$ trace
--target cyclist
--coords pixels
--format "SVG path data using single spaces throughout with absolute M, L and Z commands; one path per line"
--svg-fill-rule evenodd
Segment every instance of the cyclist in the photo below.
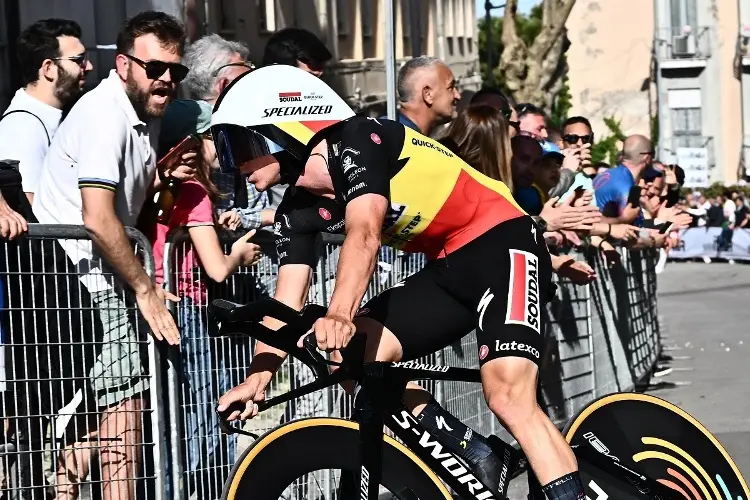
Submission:
M 584 499 L 585 495 L 572 450 L 536 401 L 538 366 L 542 344 L 542 308 L 549 292 L 552 268 L 540 227 L 517 205 L 506 185 L 477 172 L 437 142 L 392 121 L 355 117 L 328 125 L 313 136 L 299 162 L 279 162 L 267 155 L 265 136 L 280 144 L 290 137 L 267 119 L 257 126 L 236 111 L 246 97 L 248 111 L 261 99 L 253 93 L 275 79 L 268 68 L 241 76 L 222 96 L 234 110 L 222 110 L 222 100 L 215 105 L 212 132 L 223 169 L 240 168 L 259 189 L 265 189 L 284 179 L 291 185 L 276 213 L 275 231 L 280 264 L 275 298 L 299 310 L 305 302 L 315 260 L 315 237 L 318 232 L 346 232 L 327 316 L 315 322 L 314 331 L 319 349 L 333 351 L 344 348 L 356 329 L 367 333 L 367 361 L 411 360 L 435 352 L 476 329 L 483 389 L 489 406 L 518 441 L 550 500 Z M 461 455 L 476 466 L 491 455 L 487 442 L 438 405 L 426 391 L 411 383 L 403 401 L 426 427 L 458 452 L 464 440 L 468 449 Z M 219 411 L 238 401 L 246 404 L 245 411 L 232 413 L 230 420 L 255 416 L 266 387 L 287 354 L 258 342 L 247 380 L 221 397 Z M 422 270 L 359 307 L 374 270 L 381 241 L 400 250 L 426 253 L 429 261 Z M 274 112 L 281 121 L 295 110 Z M 267 327 L 279 328 L 278 322 L 266 319 Z M 302 73 L 294 81 L 301 86 Z M 501 479 L 497 490 L 505 491 Z

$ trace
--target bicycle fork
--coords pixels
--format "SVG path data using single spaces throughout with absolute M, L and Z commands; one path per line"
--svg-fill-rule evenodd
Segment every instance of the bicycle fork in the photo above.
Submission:
M 359 500 L 378 500 L 379 490 L 382 474 L 383 433 L 384 419 L 382 411 L 376 407 L 368 389 L 358 385 L 354 395 L 354 408 L 360 428 L 360 467 L 355 478 L 356 483 L 359 487 Z

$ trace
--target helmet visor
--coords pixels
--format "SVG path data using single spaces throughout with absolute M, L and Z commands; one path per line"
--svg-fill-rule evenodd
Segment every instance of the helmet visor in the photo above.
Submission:
M 266 138 L 262 135 L 246 127 L 226 124 L 212 126 L 211 131 L 214 141 L 221 171 L 225 173 L 238 171 L 249 161 L 271 154 L 268 145 Z

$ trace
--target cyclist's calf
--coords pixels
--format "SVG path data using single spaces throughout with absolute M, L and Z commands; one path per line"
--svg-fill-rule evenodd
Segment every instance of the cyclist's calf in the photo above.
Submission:
M 485 397 L 490 408 L 517 441 L 526 455 L 533 470 L 542 485 L 550 483 L 577 470 L 577 464 L 574 454 L 558 430 L 536 402 L 536 392 L 538 368 L 532 361 L 517 357 L 505 357 L 488 361 L 481 367 L 482 383 Z

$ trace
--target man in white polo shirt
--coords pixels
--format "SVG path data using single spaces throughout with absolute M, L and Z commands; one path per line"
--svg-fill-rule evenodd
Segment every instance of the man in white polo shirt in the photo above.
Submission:
M 87 73 L 93 69 L 81 40 L 81 28 L 75 21 L 61 19 L 45 19 L 36 22 L 25 29 L 18 38 L 17 51 L 23 86 L 17 92 L 0 119 L 0 159 L 10 159 L 19 161 L 19 170 L 22 176 L 22 187 L 28 198 L 32 201 L 50 143 L 56 132 L 61 120 L 63 110 L 69 107 L 82 93 Z
M 68 256 L 78 268 L 83 283 L 90 293 L 103 328 L 101 351 L 90 375 L 102 415 L 100 423 L 100 461 L 103 465 L 104 499 L 133 499 L 135 485 L 134 480 L 143 452 L 138 446 L 141 441 L 141 418 L 135 415 L 144 409 L 143 392 L 149 387 L 140 351 L 144 338 L 138 334 L 138 327 L 128 315 L 128 303 L 118 291 L 128 288 L 134 292 L 138 308 L 156 338 L 178 346 L 179 336 L 174 320 L 165 306 L 165 299 L 176 301 L 176 297 L 154 284 L 133 252 L 123 226 L 134 226 L 150 187 L 155 182 L 156 158 L 160 120 L 179 83 L 189 71 L 180 62 L 184 46 L 184 27 L 174 18 L 162 12 L 141 12 L 126 22 L 117 39 L 116 69 L 94 89 L 79 100 L 60 127 L 48 153 L 33 206 L 34 213 L 42 224 L 84 224 L 96 249 L 87 241 L 66 241 L 62 243 Z M 116 273 L 124 282 L 125 287 L 109 273 Z

